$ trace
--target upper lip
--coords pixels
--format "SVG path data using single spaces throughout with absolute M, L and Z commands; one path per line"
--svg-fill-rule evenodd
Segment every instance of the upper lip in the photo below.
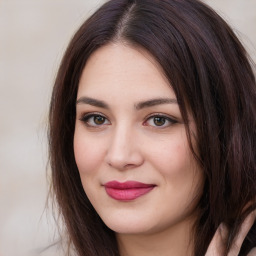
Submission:
M 156 185 L 154 184 L 148 184 L 136 181 L 131 181 L 121 182 L 114 180 L 112 181 L 110 181 L 104 184 L 105 187 L 110 188 L 123 190 L 126 189 L 143 188 L 152 187 Z

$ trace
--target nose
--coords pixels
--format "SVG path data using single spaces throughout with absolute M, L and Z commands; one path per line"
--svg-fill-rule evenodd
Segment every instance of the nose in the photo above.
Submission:
M 139 166 L 143 164 L 144 160 L 143 155 L 140 149 L 140 145 L 139 144 L 136 136 L 132 129 L 129 129 L 125 127 L 119 127 L 112 134 L 109 142 L 109 146 L 107 150 L 106 157 L 106 161 L 108 165 L 116 169 L 120 170 L 124 170 L 134 168 Z

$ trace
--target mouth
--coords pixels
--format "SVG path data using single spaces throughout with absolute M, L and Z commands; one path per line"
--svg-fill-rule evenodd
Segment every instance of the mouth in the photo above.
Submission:
M 147 184 L 135 181 L 128 181 L 123 183 L 116 181 L 111 181 L 104 184 L 104 186 L 107 194 L 112 198 L 116 200 L 123 201 L 129 201 L 134 200 L 148 193 L 152 190 L 153 190 L 156 185 L 154 184 Z

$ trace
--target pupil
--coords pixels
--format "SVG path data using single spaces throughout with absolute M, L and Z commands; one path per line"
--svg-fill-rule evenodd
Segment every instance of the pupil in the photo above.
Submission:
M 161 126 L 165 124 L 165 118 L 163 117 L 155 117 L 154 120 L 155 125 L 157 126 Z
M 98 124 L 99 125 L 104 123 L 105 119 L 104 117 L 99 116 L 95 116 L 94 119 L 95 124 Z

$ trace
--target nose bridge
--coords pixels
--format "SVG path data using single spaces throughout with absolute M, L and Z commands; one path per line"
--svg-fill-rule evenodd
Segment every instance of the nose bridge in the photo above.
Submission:
M 125 122 L 118 125 L 114 128 L 110 138 L 109 146 L 107 152 L 106 156 L 108 164 L 117 169 L 123 169 L 128 167 L 140 165 L 142 161 L 142 157 L 139 151 L 139 148 L 137 144 L 136 137 L 136 133 L 135 129 L 130 126 L 128 126 Z
M 122 152 L 123 155 L 125 155 L 128 153 L 129 147 L 132 145 L 130 144 L 129 146 L 129 142 L 131 143 L 130 137 L 132 137 L 132 134 L 133 132 L 131 128 L 126 126 L 125 124 L 120 124 L 115 130 L 113 134 L 111 146 L 114 151 L 116 150 L 120 152 Z

